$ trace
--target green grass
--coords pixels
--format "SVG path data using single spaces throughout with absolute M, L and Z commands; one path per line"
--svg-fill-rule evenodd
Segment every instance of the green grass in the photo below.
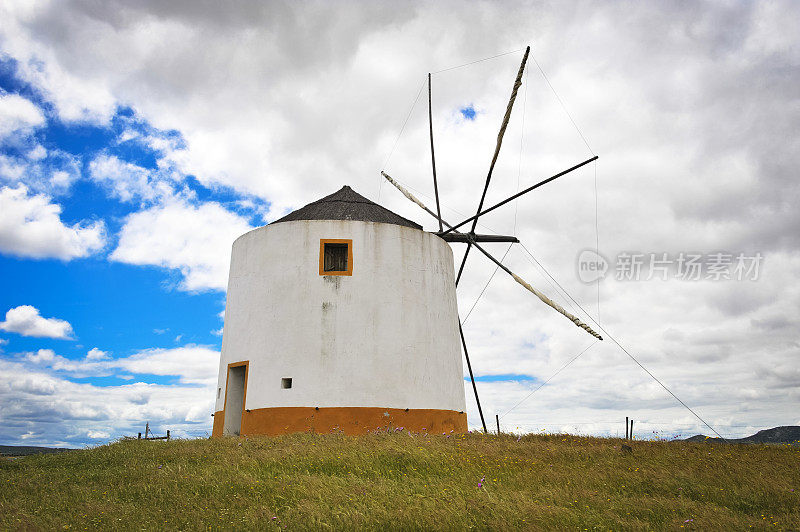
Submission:
M 800 447 L 670 442 L 632 442 L 633 454 L 620 452 L 621 440 L 557 435 L 503 436 L 410 436 L 401 432 L 357 437 L 302 434 L 273 438 L 202 440 L 175 440 L 168 442 L 123 441 L 92 449 L 14 459 L 0 459 L 0 530 L 73 529 L 263 529 L 267 528 L 312 529 L 464 529 L 727 529 L 764 528 L 797 529 L 800 525 Z

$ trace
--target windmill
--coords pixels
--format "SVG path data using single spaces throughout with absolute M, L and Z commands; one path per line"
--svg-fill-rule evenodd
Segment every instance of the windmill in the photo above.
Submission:
M 514 82 L 509 100 L 502 120 L 483 189 L 475 215 L 465 219 L 453 225 L 442 219 L 435 159 L 431 103 L 431 74 L 428 74 L 428 112 L 433 184 L 436 203 L 436 212 L 430 209 L 409 191 L 384 171 L 380 174 L 405 196 L 437 220 L 439 229 L 435 234 L 450 243 L 463 243 L 467 244 L 455 281 L 458 286 L 468 258 L 473 247 L 509 275 L 518 283 L 544 303 L 600 341 L 603 337 L 585 323 L 513 272 L 484 248 L 481 244 L 498 242 L 519 243 L 519 239 L 514 236 L 478 234 L 475 231 L 479 218 L 542 186 L 597 160 L 599 156 L 594 156 L 535 184 L 491 206 L 484 208 L 484 203 L 507 129 L 531 48 L 527 46 Z M 484 432 L 487 430 L 463 331 L 461 321 L 459 318 L 459 332 L 469 374 Z M 468 225 L 468 229 L 458 230 Z
M 476 234 L 479 218 L 538 188 L 598 159 L 595 155 L 486 208 L 484 204 L 530 51 L 527 47 L 516 76 L 475 215 L 451 225 L 441 215 L 433 138 L 430 73 L 428 79 L 430 146 L 436 213 L 385 172 L 380 173 L 401 192 L 438 221 L 438 231 L 426 232 L 422 226 L 363 197 L 348 186 L 240 236 L 233 242 L 212 436 L 341 431 L 349 435 L 391 429 L 433 433 L 460 433 L 468 431 L 461 354 L 463 349 L 484 432 L 486 427 L 457 305 L 456 290 L 473 247 L 532 294 L 599 341 L 604 337 L 516 274 L 482 246 L 493 242 L 520 243 L 516 236 Z M 715 430 L 653 375 L 599 323 L 594 323 L 602 333 L 705 425 Z M 456 274 L 452 243 L 468 244 Z

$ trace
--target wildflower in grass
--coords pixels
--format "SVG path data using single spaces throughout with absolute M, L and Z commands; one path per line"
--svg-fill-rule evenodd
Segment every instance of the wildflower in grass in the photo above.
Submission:
M 688 523 L 693 522 L 693 519 L 688 519 L 684 521 L 684 523 Z
M 478 484 L 479 489 L 480 488 L 483 487 L 483 483 L 485 479 L 485 474 L 480 480 Z

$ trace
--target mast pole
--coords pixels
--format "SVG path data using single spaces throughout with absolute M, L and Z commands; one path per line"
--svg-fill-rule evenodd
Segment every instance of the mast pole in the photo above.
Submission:
M 462 328 L 460 318 L 459 319 L 459 331 L 464 352 L 473 389 L 484 433 L 488 433 L 479 398 L 473 373 Z
M 443 231 L 443 227 L 442 223 L 436 170 L 435 159 L 434 144 L 432 122 L 431 89 L 431 74 L 428 72 L 428 87 L 429 127 L 431 152 L 432 170 L 437 213 L 437 218 L 439 222 L 439 232 Z
M 506 204 L 523 195 L 581 167 L 598 159 L 598 155 L 593 157 L 557 174 L 521 191 L 502 201 L 494 205 L 459 223 L 454 226 L 451 226 L 441 234 L 447 234 L 458 229 L 460 227 L 473 220 L 473 227 L 478 217 L 496 209 L 501 206 Z

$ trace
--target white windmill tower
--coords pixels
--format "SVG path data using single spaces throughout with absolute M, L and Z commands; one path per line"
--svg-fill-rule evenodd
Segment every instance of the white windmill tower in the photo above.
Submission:
M 240 237 L 233 243 L 213 435 L 276 434 L 303 431 L 328 432 L 337 429 L 353 434 L 386 426 L 403 427 L 417 431 L 462 432 L 467 430 L 452 248 L 440 237 L 422 230 L 421 226 L 371 202 L 347 187 Z
M 596 156 L 542 181 L 489 208 L 482 207 L 529 54 L 526 48 L 501 127 L 476 215 L 452 226 L 441 218 L 431 125 L 431 152 L 437 212 L 433 212 L 387 174 L 383 176 L 439 222 L 439 232 L 427 233 L 422 227 L 362 197 L 348 187 L 304 207 L 264 227 L 248 232 L 233 243 L 213 435 L 274 434 L 302 431 L 328 432 L 336 429 L 355 434 L 386 426 L 402 426 L 414 431 L 467 431 L 460 351 L 462 346 L 484 431 L 486 427 L 457 310 L 456 289 L 471 248 L 476 248 L 541 300 L 601 341 L 599 334 L 508 269 L 479 244 L 491 242 L 518 242 L 517 237 L 474 233 L 478 218 L 526 193 L 596 160 Z M 467 249 L 456 276 L 450 243 L 467 243 Z M 457 230 L 471 222 L 469 232 Z

